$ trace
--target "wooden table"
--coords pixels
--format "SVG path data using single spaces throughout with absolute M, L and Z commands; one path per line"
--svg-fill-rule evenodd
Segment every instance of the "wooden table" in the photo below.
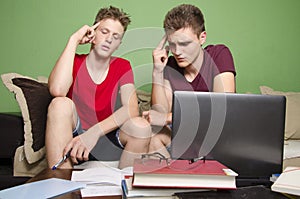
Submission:
M 69 180 L 71 179 L 71 177 L 73 169 L 61 169 L 51 170 L 49 167 L 38 174 L 34 177 L 28 180 L 27 182 L 32 182 L 46 179 L 53 178 L 57 178 Z M 76 190 L 78 191 L 71 192 L 58 197 L 55 198 L 62 199 L 82 199 L 81 194 L 79 190 Z M 90 198 L 91 199 L 95 199 L 99 198 L 104 199 L 102 198 L 113 199 L 120 199 L 123 197 L 119 196 L 99 196 L 97 197 L 83 197 L 86 199 Z

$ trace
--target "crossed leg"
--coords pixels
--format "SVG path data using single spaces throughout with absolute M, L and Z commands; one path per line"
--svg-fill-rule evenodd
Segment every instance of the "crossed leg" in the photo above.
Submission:
M 143 154 L 148 153 L 149 144 L 151 136 L 151 128 L 148 122 L 144 119 L 140 117 L 136 117 L 129 120 L 121 127 L 120 140 L 124 147 L 125 147 L 122 154 L 120 159 L 119 168 L 123 168 L 128 166 L 132 166 L 135 158 L 140 158 L 142 153 Z
M 170 155 L 167 149 L 168 145 L 169 147 L 171 143 L 171 131 L 169 127 L 165 126 L 164 127 L 160 127 L 162 128 L 157 132 L 155 132 L 152 134 L 149 146 L 149 151 L 148 153 L 158 152 L 168 158 L 170 157 Z

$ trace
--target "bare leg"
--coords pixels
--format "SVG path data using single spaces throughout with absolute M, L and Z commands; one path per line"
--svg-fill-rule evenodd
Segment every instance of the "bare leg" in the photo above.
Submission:
M 151 128 L 149 124 L 145 119 L 138 117 L 130 120 L 125 123 L 124 124 L 121 128 L 120 137 L 120 139 L 122 143 L 125 147 L 121 156 L 119 164 L 119 168 L 124 168 L 133 165 L 134 159 L 139 158 L 141 158 L 141 154 L 147 153 L 149 145 L 151 133 Z
M 73 138 L 72 132 L 75 125 L 75 122 L 77 119 L 75 108 L 72 101 L 66 97 L 58 97 L 53 99 L 48 108 L 48 112 L 46 132 L 46 142 L 45 140 L 46 147 L 46 151 L 47 161 L 50 168 L 58 162 L 62 158 L 63 154 L 63 150 L 68 142 Z M 61 168 L 72 168 L 72 164 L 69 159 L 59 167 Z
M 169 128 L 164 126 L 160 131 L 161 132 L 156 133 L 152 135 L 149 147 L 149 151 L 148 153 L 158 152 L 165 156 L 165 157 L 169 158 L 170 156 L 169 152 L 167 151 L 166 146 L 169 146 L 171 142 L 171 132 Z

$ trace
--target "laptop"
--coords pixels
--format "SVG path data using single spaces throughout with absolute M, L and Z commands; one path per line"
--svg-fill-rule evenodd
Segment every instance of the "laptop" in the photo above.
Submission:
M 206 159 L 214 159 L 219 161 L 239 174 L 236 180 L 238 186 L 260 185 L 258 184 L 270 185 L 270 178 L 272 174 L 282 173 L 282 167 L 284 138 L 285 116 L 285 108 L 286 100 L 284 96 L 277 96 L 253 94 L 220 93 L 204 92 L 182 91 L 175 91 L 173 95 L 173 104 L 172 109 L 173 113 L 172 128 L 171 157 L 174 159 L 195 159 L 201 157 L 206 157 Z

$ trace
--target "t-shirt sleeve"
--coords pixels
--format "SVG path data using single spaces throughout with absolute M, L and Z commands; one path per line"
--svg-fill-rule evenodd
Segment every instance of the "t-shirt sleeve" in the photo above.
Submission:
M 218 70 L 215 75 L 225 72 L 232 72 L 235 76 L 236 74 L 236 72 L 234 64 L 233 57 L 228 47 L 224 45 L 217 45 L 213 46 L 208 46 L 206 49 L 212 57 L 218 69 Z
M 81 66 L 84 60 L 86 59 L 87 55 L 88 54 L 75 54 L 73 66 L 73 80 L 75 79 L 79 70 L 79 69 Z
M 131 84 L 130 83 L 134 84 L 134 77 L 132 69 L 130 62 L 126 60 L 122 60 L 120 64 L 121 64 L 122 73 L 121 74 L 120 80 L 119 83 L 120 81 L 120 86 L 127 84 Z
M 67 98 L 68 97 L 72 99 L 73 88 L 74 80 L 75 80 L 80 67 L 85 59 L 87 55 L 85 54 L 75 54 L 73 65 L 73 73 L 72 71 L 73 82 L 67 94 Z

